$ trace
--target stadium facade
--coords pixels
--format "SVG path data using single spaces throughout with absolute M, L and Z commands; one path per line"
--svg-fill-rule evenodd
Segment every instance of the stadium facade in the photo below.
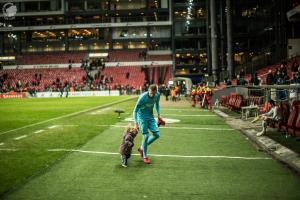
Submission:
M 187 76 L 198 82 L 206 74 L 211 75 L 214 80 L 228 76 L 233 77 L 237 71 L 243 68 L 253 71 L 259 66 L 277 62 L 287 57 L 288 39 L 299 38 L 299 22 L 297 18 L 297 11 L 288 18 L 286 13 L 298 6 L 292 1 L 268 0 L 264 1 L 250 0 L 228 0 L 224 1 L 208 0 L 42 0 L 38 1 L 30 0 L 11 0 L 0 3 L 2 9 L 0 33 L 0 56 L 7 56 L 14 55 L 16 59 L 12 61 L 3 60 L 5 66 L 7 63 L 20 64 L 19 60 L 26 55 L 56 52 L 66 53 L 71 52 L 100 52 L 109 53 L 115 51 L 122 51 L 126 52 L 139 51 L 141 56 L 148 55 L 170 55 L 168 59 L 172 64 L 172 76 Z

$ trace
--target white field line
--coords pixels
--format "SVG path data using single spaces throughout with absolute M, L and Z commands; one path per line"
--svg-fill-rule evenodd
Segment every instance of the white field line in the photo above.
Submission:
M 218 131 L 222 131 L 226 130 L 227 131 L 231 131 L 235 129 L 229 128 L 213 128 L 197 127 L 170 127 L 160 126 L 159 129 L 170 129 L 187 130 L 209 130 Z M 95 125 L 100 127 L 107 126 L 119 128 L 124 128 L 129 126 L 123 125 L 125 126 L 119 125 Z
M 0 147 L 0 151 L 17 151 L 19 149 L 15 149 L 3 148 L 1 149 Z
M 47 128 L 51 129 L 61 126 L 65 126 L 70 127 L 79 126 L 77 125 L 55 125 Z M 24 138 L 28 137 L 28 135 L 23 135 L 21 136 L 13 139 L 16 140 L 20 140 Z M 41 129 L 43 130 L 38 130 L 32 133 L 36 134 L 44 132 L 46 130 Z
M 205 115 L 200 115 L 202 114 L 199 115 L 195 114 L 197 115 L 193 115 L 181 114 L 160 114 L 163 116 L 179 116 L 194 117 L 203 117 L 214 116 L 218 116 L 213 114 Z
M 54 126 L 49 126 L 48 129 L 52 129 L 57 127 L 59 125 L 52 125 Z
M 19 140 L 27 137 L 27 135 L 24 135 L 14 138 L 14 140 Z
M 4 145 L 4 143 L 0 143 L 0 146 Z
M 214 112 L 225 118 L 226 118 L 230 117 L 225 113 L 221 111 L 217 110 L 214 111 Z
M 94 115 L 99 114 L 112 109 L 113 108 L 108 107 L 110 108 L 106 108 L 95 111 L 89 114 Z
M 55 125 L 48 127 L 48 129 L 52 129 L 60 127 L 76 127 L 80 125 L 75 125 L 69 124 L 71 125 Z
M 196 109 L 181 109 L 183 108 L 179 109 L 165 108 L 162 109 L 165 110 L 169 110 L 182 111 L 197 111 L 197 112 L 201 111 L 202 113 L 202 111 L 207 112 L 210 110 L 201 110 L 194 108 Z
M 20 130 L 26 128 L 31 127 L 42 124 L 52 121 L 68 117 L 77 115 L 83 113 L 87 112 L 100 108 L 105 107 L 118 103 L 122 102 L 129 99 L 133 99 L 137 97 L 131 97 L 126 99 L 121 100 L 106 104 L 99 106 L 95 106 L 97 107 L 90 108 L 80 111 L 68 114 L 53 118 L 39 122 L 31 124 L 21 127 L 2 132 L 0 134 L 1 135 L 11 132 Z
M 264 157 L 249 157 L 231 156 L 197 156 L 179 155 L 170 155 L 152 154 L 148 154 L 149 156 L 158 157 L 162 157 L 181 158 L 216 158 L 233 159 L 252 160 L 269 160 L 272 158 Z M 90 151 L 85 150 L 67 149 L 50 149 L 47 151 L 54 152 L 63 152 L 61 151 L 70 152 L 75 152 L 92 154 L 96 154 L 111 155 L 120 155 L 119 153 L 111 152 Z M 140 154 L 131 154 L 135 156 L 140 156 Z
M 44 130 L 38 130 L 33 133 L 40 133 L 46 131 Z

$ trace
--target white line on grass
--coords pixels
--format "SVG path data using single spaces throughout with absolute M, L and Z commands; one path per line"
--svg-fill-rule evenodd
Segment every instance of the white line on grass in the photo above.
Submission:
M 210 110 L 205 110 L 201 109 L 203 110 L 195 109 L 181 109 L 183 108 L 179 109 L 165 108 L 162 109 L 165 110 L 169 110 L 182 111 L 198 111 L 196 112 L 202 111 L 200 112 L 205 111 L 206 112 Z
M 19 140 L 27 137 L 27 135 L 24 135 L 14 138 L 14 140 Z
M 226 130 L 227 131 L 231 131 L 235 129 L 227 128 L 213 128 L 197 127 L 164 127 L 162 126 L 158 128 L 163 129 L 171 129 L 186 130 L 209 130 L 218 131 L 222 131 Z M 113 127 L 122 128 L 128 127 L 129 126 L 113 125 L 95 125 L 98 126 L 102 127 L 105 126 L 109 126 Z
M 62 127 L 60 126 L 65 127 L 73 127 L 78 126 L 80 125 L 75 125 L 69 124 L 71 125 L 54 125 L 47 128 L 49 129 L 53 129 L 58 127 Z
M 217 110 L 214 111 L 214 112 L 225 118 L 226 118 L 230 117 L 225 113 L 221 111 Z
M 46 131 L 44 130 L 38 130 L 33 133 L 40 133 Z
M 83 113 L 87 112 L 100 108 L 105 107 L 118 103 L 122 102 L 129 99 L 133 99 L 137 97 L 129 97 L 131 98 L 124 99 L 110 103 L 99 106 L 98 106 L 91 108 L 76 112 L 68 114 L 53 118 L 43 121 L 32 124 L 27 125 L 25 126 L 10 130 L 3 132 L 0 133 L 0 135 L 2 135 L 11 132 L 20 130 L 26 128 L 42 124 L 52 121 L 60 119 L 77 115 Z
M 6 149 L 1 148 L 3 149 L 0 148 L 0 151 L 17 151 L 19 149 L 11 149 L 5 148 Z
M 179 129 L 194 130 L 209 130 L 218 131 L 222 131 L 226 130 L 227 131 L 231 131 L 235 129 L 227 128 L 213 128 L 197 127 L 161 127 L 159 128 L 166 129 Z
M 106 109 L 101 109 L 91 113 L 89 114 L 94 115 L 102 113 L 111 109 L 112 108 L 104 108 Z
M 48 129 L 52 129 L 57 127 L 59 125 L 52 125 L 54 126 L 49 126 Z
M 165 116 L 179 116 L 194 117 L 203 117 L 214 116 L 218 116 L 213 114 L 207 115 L 193 115 L 179 114 L 163 114 L 163 113 L 160 115 Z
M 0 146 L 4 145 L 4 143 L 0 143 Z
M 249 157 L 231 156 L 195 156 L 177 155 L 170 155 L 152 154 L 148 154 L 149 156 L 158 157 L 165 157 L 184 158 L 218 158 L 233 159 L 252 160 L 268 160 L 272 158 L 264 157 Z M 54 152 L 59 152 L 63 151 L 68 152 L 75 152 L 92 154 L 96 154 L 111 155 L 120 155 L 119 153 L 111 152 L 90 151 L 85 150 L 67 149 L 50 149 L 47 151 Z M 135 156 L 140 156 L 140 154 L 131 154 Z

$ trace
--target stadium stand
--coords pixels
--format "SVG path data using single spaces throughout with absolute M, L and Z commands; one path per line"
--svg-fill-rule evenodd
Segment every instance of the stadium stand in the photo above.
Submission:
M 7 75 L 7 79 L 4 82 L 2 87 L 16 88 L 16 84 L 19 80 L 21 82 L 23 90 L 28 87 L 32 87 L 39 91 L 44 91 L 48 87 L 52 88 L 53 91 L 58 89 L 55 82 L 58 78 L 61 84 L 68 82 L 72 84 L 77 84 L 82 85 L 85 75 L 85 70 L 78 68 L 66 69 L 68 68 L 55 68 L 51 69 L 37 68 L 35 69 L 7 69 L 0 71 L 0 76 Z
M 110 52 L 109 53 L 109 61 L 111 62 L 128 61 L 139 61 L 141 59 L 140 55 L 140 51 L 112 51 Z
M 80 63 L 82 58 L 83 59 L 86 55 L 88 53 L 84 52 L 74 52 L 70 53 L 54 53 L 34 54 L 24 54 L 20 57 L 19 64 L 22 65 L 28 65 L 47 64 L 64 64 L 69 62 L 69 60 L 72 60 L 73 63 Z
M 172 60 L 171 55 L 148 55 L 148 56 L 147 60 L 156 61 L 163 61 Z

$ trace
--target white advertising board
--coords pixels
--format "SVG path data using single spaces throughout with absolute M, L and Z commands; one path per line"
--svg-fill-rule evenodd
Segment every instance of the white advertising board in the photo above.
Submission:
M 80 97 L 97 96 L 119 96 L 120 94 L 121 93 L 117 90 L 112 90 L 110 91 L 107 90 L 103 91 L 81 91 L 69 92 L 68 97 Z M 36 97 L 41 98 L 47 98 L 56 97 L 60 97 L 61 93 L 59 92 L 38 92 L 36 95 Z M 66 92 L 64 92 L 62 97 L 64 97 L 66 96 Z

